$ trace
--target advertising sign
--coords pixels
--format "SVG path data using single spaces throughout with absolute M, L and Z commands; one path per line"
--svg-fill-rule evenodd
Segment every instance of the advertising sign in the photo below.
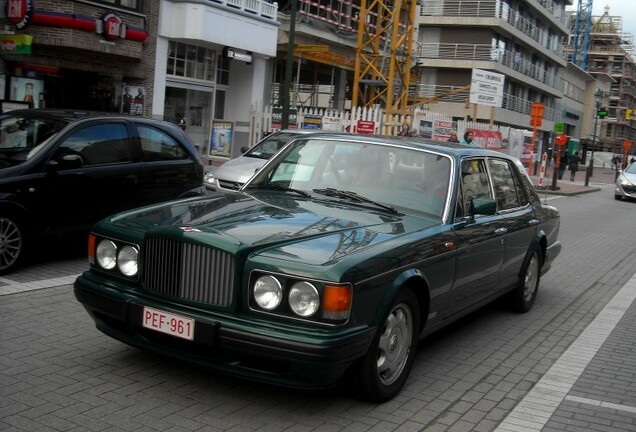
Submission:
M 272 129 L 281 129 L 282 125 L 282 112 L 283 112 L 282 108 L 272 108 L 272 123 L 271 125 Z M 288 129 L 297 129 L 297 109 L 289 109 L 288 122 Z
M 233 122 L 214 120 L 212 123 L 212 129 L 209 154 L 211 156 L 229 156 L 232 144 L 233 134 Z
M 433 123 L 430 121 L 424 120 L 420 120 L 418 131 L 418 136 L 429 139 L 432 139 L 433 135 Z
M 433 139 L 440 141 L 447 141 L 452 131 L 452 121 L 436 120 L 434 122 L 434 126 Z
M 308 114 L 304 115 L 303 120 L 301 124 L 301 128 L 304 129 L 315 129 L 319 130 L 322 129 L 322 116 L 318 115 L 315 115 Z
M 121 112 L 125 114 L 137 115 L 142 116 L 144 111 L 145 95 L 145 90 L 143 86 L 127 86 L 129 85 L 123 87 L 122 99 L 121 106 Z
M 357 123 L 357 133 L 359 134 L 370 135 L 374 134 L 375 124 L 375 122 L 373 121 L 358 120 Z
M 322 129 L 326 131 L 329 131 L 342 132 L 342 127 L 341 123 L 340 118 L 336 117 L 332 117 L 326 116 L 322 118 Z
M 44 85 L 43 81 L 29 78 L 11 77 L 10 99 L 16 101 L 23 101 L 31 104 L 32 108 L 42 108 L 41 104 L 44 100 Z
M 481 130 L 477 129 L 471 129 L 472 133 L 473 131 L 474 141 L 477 146 L 491 150 L 502 151 L 503 149 L 503 144 L 502 135 L 500 131 Z
M 473 69 L 472 74 L 470 96 L 470 103 L 497 107 L 501 107 L 503 99 L 503 90 L 505 75 L 479 69 Z

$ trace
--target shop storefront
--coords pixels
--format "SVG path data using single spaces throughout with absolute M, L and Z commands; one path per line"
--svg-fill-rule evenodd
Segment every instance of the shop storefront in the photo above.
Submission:
M 269 97 L 273 65 L 275 61 L 278 24 L 276 20 L 277 5 L 264 1 L 239 1 L 234 9 L 226 7 L 222 4 L 200 4 L 163 0 L 161 4 L 154 81 L 155 96 L 151 115 L 156 118 L 164 119 L 181 125 L 199 149 L 201 155 L 208 163 L 240 155 L 240 148 L 250 144 L 251 117 L 253 110 L 264 107 L 265 96 Z
M 4 34 L 0 35 L 0 73 L 4 83 L 0 91 L 3 100 L 28 102 L 32 108 L 56 108 L 113 112 L 125 112 L 144 116 L 147 106 L 146 94 L 153 83 L 148 80 L 146 62 L 155 62 L 151 43 L 147 43 L 149 27 L 157 24 L 146 18 L 146 12 L 151 12 L 152 1 L 145 11 L 141 1 L 127 0 L 83 2 L 58 2 L 36 3 L 30 0 L 5 1 Z

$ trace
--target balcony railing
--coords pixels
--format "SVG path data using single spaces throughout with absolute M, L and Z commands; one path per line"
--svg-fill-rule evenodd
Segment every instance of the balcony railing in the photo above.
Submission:
M 554 36 L 550 37 L 549 33 L 541 29 L 524 17 L 512 9 L 505 3 L 498 0 L 426 0 L 424 5 L 420 10 L 420 16 L 478 17 L 483 18 L 499 18 L 506 22 L 538 43 L 544 48 L 556 53 L 562 58 L 566 58 L 566 53 L 565 48 L 558 37 Z
M 543 68 L 536 65 L 522 58 L 519 53 L 514 53 L 496 48 L 486 44 L 461 44 L 435 43 L 425 44 L 419 44 L 413 52 L 413 57 L 421 64 L 427 64 L 421 59 L 453 59 L 494 61 L 534 79 L 547 85 L 558 91 L 563 91 L 564 87 L 563 80 L 556 75 L 548 72 Z
M 457 93 L 458 86 L 444 86 L 421 84 L 410 87 L 409 96 L 413 99 L 419 98 L 426 99 L 435 98 L 438 102 L 463 103 L 469 98 L 470 90 L 465 90 Z M 532 102 L 525 99 L 514 96 L 508 93 L 504 93 L 502 106 L 501 108 L 523 114 L 531 115 Z M 544 107 L 543 119 L 551 121 L 556 121 L 560 120 L 557 116 L 557 110 L 550 107 Z
M 278 3 L 265 1 L 266 0 L 207 0 L 211 3 L 223 5 L 229 8 L 238 10 L 271 19 L 277 19 Z

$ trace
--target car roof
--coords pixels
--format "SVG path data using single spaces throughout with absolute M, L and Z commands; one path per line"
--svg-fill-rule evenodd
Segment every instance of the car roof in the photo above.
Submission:
M 362 142 L 394 145 L 416 149 L 424 149 L 441 153 L 458 158 L 468 156 L 492 156 L 512 158 L 505 153 L 474 146 L 470 146 L 458 143 L 450 143 L 442 141 L 436 141 L 419 137 L 403 137 L 375 135 L 367 135 L 347 133 L 325 133 L 315 132 L 311 138 L 318 138 L 323 136 L 330 139 L 339 139 L 357 142 Z

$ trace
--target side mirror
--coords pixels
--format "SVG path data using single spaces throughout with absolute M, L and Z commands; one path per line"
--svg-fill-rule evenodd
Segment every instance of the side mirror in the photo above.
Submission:
M 497 210 L 497 201 L 494 199 L 489 199 L 475 198 L 471 200 L 469 208 L 468 215 L 472 221 L 476 215 L 486 215 L 491 216 L 496 214 Z
M 80 155 L 71 154 L 69 155 L 65 155 L 60 158 L 56 160 L 51 160 L 47 163 L 47 167 L 51 170 L 54 171 L 62 169 L 72 169 L 81 167 L 85 163 Z
M 243 153 L 247 152 L 249 148 L 245 146 L 244 146 L 240 148 L 241 153 Z

